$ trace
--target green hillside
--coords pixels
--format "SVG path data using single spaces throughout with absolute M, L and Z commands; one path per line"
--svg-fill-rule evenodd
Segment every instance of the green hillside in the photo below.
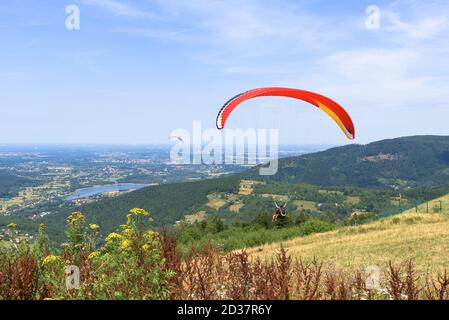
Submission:
M 30 179 L 24 178 L 11 173 L 5 170 L 0 170 L 0 198 L 4 198 L 16 196 L 21 189 L 22 188 L 30 185 L 32 182 Z
M 211 179 L 195 182 L 191 182 L 168 185 L 163 185 L 150 187 L 132 192 L 118 197 L 105 200 L 83 206 L 79 209 L 96 223 L 101 223 L 105 228 L 116 227 L 123 219 L 123 213 L 134 207 L 143 208 L 152 213 L 155 221 L 154 226 L 162 226 L 168 224 L 172 224 L 177 220 L 181 219 L 187 212 L 195 212 L 203 203 L 207 202 L 207 195 L 215 191 L 234 192 L 238 191 L 239 180 L 235 178 L 224 178 L 222 179 Z
M 443 185 L 449 185 L 449 136 L 413 136 L 379 141 L 365 145 L 350 145 L 334 148 L 321 152 L 283 159 L 279 160 L 279 169 L 277 174 L 266 178 L 289 183 L 308 183 L 317 185 L 336 186 L 382 187 L 395 188 L 420 187 Z M 259 177 L 258 168 L 254 168 L 245 175 L 251 178 Z
M 245 173 L 221 178 L 149 187 L 115 197 L 77 207 L 67 204 L 38 222 L 46 223 L 51 238 L 59 242 L 64 239 L 63 227 L 67 216 L 74 211 L 82 211 L 88 220 L 101 225 L 103 232 L 109 232 L 116 229 L 122 222 L 127 211 L 135 207 L 144 208 L 153 214 L 155 227 L 170 226 L 186 217 L 191 222 L 200 221 L 208 217 L 217 216 L 230 223 L 250 222 L 262 215 L 270 217 L 273 212 L 273 201 L 282 202 L 289 201 L 289 210 L 294 220 L 301 221 L 303 215 L 332 222 L 343 223 L 348 220 L 373 219 L 379 216 L 391 215 L 448 192 L 449 184 L 449 137 L 425 136 L 418 136 L 379 141 L 365 146 L 353 145 L 335 148 L 322 152 L 289 158 L 281 159 L 278 174 L 262 180 L 255 168 Z M 37 228 L 37 223 L 25 217 L 0 217 L 0 227 L 5 226 L 12 221 L 17 223 L 23 231 L 34 232 Z
M 240 180 L 236 177 L 229 177 L 220 179 L 209 179 L 200 181 L 153 186 L 138 190 L 113 198 L 103 200 L 78 207 L 73 206 L 65 208 L 39 221 L 47 225 L 49 234 L 53 240 L 60 241 L 64 238 L 63 228 L 65 224 L 66 217 L 73 211 L 79 211 L 83 212 L 88 220 L 101 225 L 103 231 L 108 232 L 117 229 L 126 217 L 126 213 L 132 208 L 136 207 L 145 209 L 152 213 L 154 220 L 153 226 L 160 227 L 173 224 L 178 220 L 183 218 L 185 214 L 196 211 L 202 206 L 208 202 L 207 195 L 214 192 L 220 191 L 232 193 L 237 193 Z M 17 219 L 10 217 L 0 217 L 0 225 L 6 225 L 8 221 L 13 221 L 22 226 L 27 226 L 26 230 L 31 232 L 33 228 L 36 229 L 36 224 L 26 219 Z

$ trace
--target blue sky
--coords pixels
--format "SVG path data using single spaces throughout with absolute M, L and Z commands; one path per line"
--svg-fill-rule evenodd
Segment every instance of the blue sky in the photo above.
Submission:
M 271 86 L 295 87 L 319 92 L 332 98 L 344 106 L 352 116 L 356 126 L 358 143 L 414 134 L 449 135 L 449 1 L 372 1 L 202 0 L 142 0 L 138 1 L 106 0 L 2 0 L 0 7 L 0 143 L 165 143 L 170 132 L 177 128 L 191 129 L 193 120 L 201 120 L 205 128 L 213 127 L 216 115 L 222 104 L 237 93 L 256 87 Z M 229 128 L 280 128 L 281 143 L 313 144 L 318 143 L 342 144 L 348 143 L 336 125 L 321 112 L 300 102 L 278 98 L 264 98 L 241 106 L 228 122 Z M 80 7 L 80 30 L 68 30 L 65 26 L 67 4 Z M 367 5 L 376 5 L 380 10 L 380 29 L 370 30 L 365 27 Z

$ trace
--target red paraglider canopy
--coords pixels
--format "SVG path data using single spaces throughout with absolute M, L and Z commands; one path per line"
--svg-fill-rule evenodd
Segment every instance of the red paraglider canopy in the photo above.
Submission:
M 344 108 L 334 101 L 322 95 L 308 91 L 298 89 L 270 87 L 268 88 L 261 88 L 250 90 L 235 96 L 227 102 L 221 109 L 217 117 L 216 123 L 217 129 L 223 129 L 230 115 L 238 105 L 247 100 L 258 97 L 267 96 L 280 96 L 293 98 L 305 101 L 325 111 L 339 126 L 349 139 L 355 139 L 355 129 L 351 118 Z

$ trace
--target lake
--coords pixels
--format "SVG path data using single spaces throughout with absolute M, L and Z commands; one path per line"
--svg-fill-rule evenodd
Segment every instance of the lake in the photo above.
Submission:
M 66 200 L 71 201 L 77 200 L 83 198 L 93 196 L 102 193 L 115 191 L 134 190 L 141 189 L 150 185 L 144 184 L 125 183 L 123 184 L 113 184 L 109 185 L 97 186 L 86 188 L 80 189 L 76 191 L 71 195 L 66 198 Z

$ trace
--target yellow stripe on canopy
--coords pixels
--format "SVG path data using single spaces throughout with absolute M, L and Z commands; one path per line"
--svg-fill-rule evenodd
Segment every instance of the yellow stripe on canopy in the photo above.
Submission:
M 342 122 L 339 118 L 333 111 L 323 104 L 317 101 L 316 102 L 320 108 L 321 109 L 329 115 L 337 124 L 344 133 L 349 139 L 353 139 L 353 137 L 346 129 Z

